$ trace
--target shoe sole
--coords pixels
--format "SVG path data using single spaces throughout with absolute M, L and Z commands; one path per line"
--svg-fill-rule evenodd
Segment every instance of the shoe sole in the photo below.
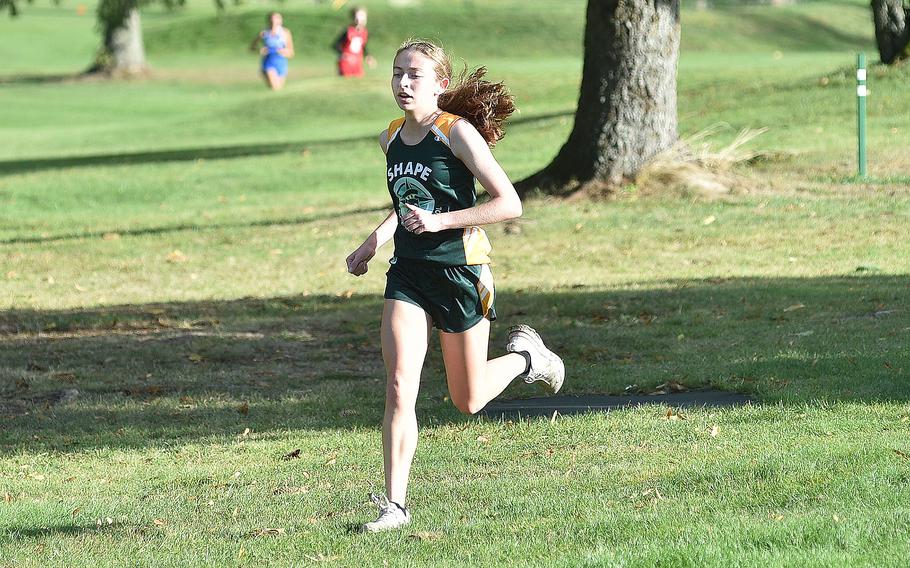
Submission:
M 565 373 L 564 363 L 560 357 L 546 347 L 538 333 L 532 327 L 522 324 L 512 327 L 509 331 L 509 335 L 518 332 L 524 332 L 538 348 L 544 353 L 551 363 L 555 363 L 559 370 L 556 378 L 553 383 L 548 383 L 541 378 L 531 382 L 543 381 L 547 389 L 552 394 L 558 393 L 564 383 Z

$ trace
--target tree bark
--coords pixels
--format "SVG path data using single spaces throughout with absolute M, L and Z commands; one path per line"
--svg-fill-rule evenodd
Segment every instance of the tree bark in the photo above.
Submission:
M 677 139 L 677 113 L 676 82 L 680 35 L 679 0 L 589 0 L 587 8 L 582 79 L 573 130 L 554 160 L 545 169 L 515 184 L 520 194 L 525 194 L 536 189 L 551 195 L 563 196 L 587 189 L 608 189 L 629 179 L 654 156 L 670 147 Z
M 95 61 L 88 72 L 130 77 L 143 74 L 147 71 L 147 67 L 139 9 L 134 0 L 103 0 L 99 6 L 99 23 L 102 29 L 102 44 Z
M 910 17 L 910 7 L 904 7 L 904 0 L 872 0 L 872 6 L 875 34 L 881 61 L 886 64 L 891 64 L 899 60 L 910 57 Z

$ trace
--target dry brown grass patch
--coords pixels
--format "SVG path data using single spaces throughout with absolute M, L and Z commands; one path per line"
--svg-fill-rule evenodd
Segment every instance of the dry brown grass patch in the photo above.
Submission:
M 647 195 L 656 194 L 716 198 L 736 192 L 746 192 L 756 183 L 754 179 L 734 169 L 738 165 L 750 163 L 760 158 L 771 156 L 768 152 L 745 149 L 746 145 L 765 132 L 766 128 L 741 130 L 730 144 L 717 149 L 709 142 L 709 138 L 730 126 L 718 123 L 679 140 L 670 148 L 656 156 L 638 172 L 633 181 L 639 193 Z

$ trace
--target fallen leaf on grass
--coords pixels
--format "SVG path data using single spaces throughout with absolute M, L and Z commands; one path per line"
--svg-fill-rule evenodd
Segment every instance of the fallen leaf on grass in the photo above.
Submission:
M 238 413 L 242 414 L 243 415 L 247 415 L 249 412 L 249 406 L 248 402 L 244 401 L 237 409 Z
M 173 251 L 166 256 L 166 261 L 170 263 L 182 263 L 187 261 L 188 257 L 178 249 Z
M 191 353 L 188 357 L 189 360 L 194 363 L 199 363 L 203 361 L 204 357 L 201 355 L 197 353 Z
M 153 520 L 153 524 L 156 526 L 160 527 L 165 525 L 166 523 L 167 522 L 162 519 L 157 519 L 157 518 Z
M 81 508 L 80 507 L 76 507 L 70 513 L 72 518 L 76 518 L 75 517 L 81 510 Z
M 424 531 L 419 531 L 421 532 L 416 532 L 409 535 L 409 538 L 422 541 L 434 541 L 440 539 L 443 535 L 440 533 Z
M 783 312 L 789 312 L 794 311 L 805 308 L 805 305 L 801 303 L 797 303 L 787 307 L 783 309 Z
M 651 489 L 646 489 L 646 490 L 642 492 L 642 496 L 647 496 L 652 494 L 653 493 L 656 499 L 661 500 L 659 499 L 663 499 L 662 495 L 660 494 L 659 489 L 655 488 Z
M 102 239 L 108 241 L 119 240 L 121 237 L 121 235 L 115 232 L 108 232 L 103 234 Z
M 673 393 L 687 392 L 689 388 L 675 381 L 668 381 L 657 386 L 654 391 L 647 394 L 652 395 L 663 395 Z
M 481 443 L 488 443 L 489 441 L 490 440 L 486 437 L 482 435 L 479 435 L 475 440 Z
M 677 410 L 671 408 L 666 410 L 666 418 L 671 421 L 682 420 L 686 420 L 687 416 L 683 413 Z
M 9 493 L 4 493 L 4 500 L 7 504 L 12 502 L 13 500 L 13 496 Z
M 706 217 L 702 222 L 703 225 L 709 225 L 716 221 L 716 217 L 713 215 Z
M 905 459 L 910 459 L 910 454 L 907 453 L 900 450 L 894 449 L 893 451 L 899 456 Z
M 328 455 L 324 464 L 324 465 L 329 466 L 329 465 L 333 465 L 336 463 L 337 459 L 337 454 L 332 454 Z
M 105 518 L 100 518 L 96 519 L 96 526 L 100 527 L 113 525 L 114 520 L 110 517 L 103 517 Z
M 657 488 L 649 488 L 639 492 L 635 492 L 630 496 L 630 500 L 635 501 L 634 506 L 637 510 L 649 505 L 655 505 L 664 498 Z
M 296 449 L 291 452 L 282 456 L 282 460 L 288 461 L 292 459 L 295 459 L 300 457 L 301 451 L 300 449 Z
M 719 428 L 715 423 L 710 429 L 710 435 L 712 438 L 716 438 L 719 432 Z
M 52 374 L 51 378 L 62 381 L 67 382 L 72 382 L 75 380 L 76 376 L 73 372 L 58 372 Z

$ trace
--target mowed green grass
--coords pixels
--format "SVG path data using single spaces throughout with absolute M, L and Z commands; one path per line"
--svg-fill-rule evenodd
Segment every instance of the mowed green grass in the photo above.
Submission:
M 343 259 L 383 217 L 388 202 L 376 134 L 397 112 L 387 92 L 387 57 L 405 34 L 433 35 L 511 86 L 522 109 L 495 153 L 515 180 L 546 164 L 569 133 L 580 71 L 581 3 L 539 2 L 536 12 L 479 0 L 445 5 L 433 1 L 405 11 L 370 2 L 381 66 L 359 82 L 338 81 L 316 35 L 344 16 L 325 6 L 287 11 L 313 45 L 303 47 L 286 92 L 267 93 L 256 76 L 256 62 L 235 45 L 262 21 L 266 7 L 241 7 L 215 19 L 208 3 L 192 3 L 186 12 L 145 14 L 152 77 L 134 82 L 33 82 L 22 75 L 79 71 L 94 49 L 90 27 L 62 8 L 27 7 L 22 20 L 0 23 L 0 51 L 5 81 L 0 90 L 0 566 L 374 566 L 485 565 L 558 566 L 903 565 L 909 553 L 910 355 L 910 265 L 906 95 L 907 70 L 873 70 L 870 82 L 870 182 L 856 182 L 854 174 L 852 52 L 873 47 L 866 5 L 858 2 L 685 13 L 679 83 L 681 132 L 690 133 L 721 121 L 732 125 L 712 141 L 720 147 L 745 127 L 770 129 L 751 144 L 771 157 L 742 170 L 748 190 L 715 201 L 640 195 L 632 186 L 608 202 L 529 201 L 515 231 L 492 226 L 500 321 L 494 327 L 491 351 L 499 353 L 509 324 L 529 321 L 566 358 L 568 393 L 620 393 L 631 384 L 647 391 L 666 381 L 752 394 L 757 404 L 733 410 L 648 408 L 597 415 L 502 422 L 460 416 L 448 400 L 437 346 L 429 354 L 417 410 L 422 428 L 410 497 L 415 522 L 402 533 L 364 536 L 352 530 L 375 514 L 365 494 L 382 489 L 380 435 L 385 380 L 377 336 L 387 248 L 361 280 L 345 274 Z M 22 39 L 50 31 L 79 50 L 21 49 Z M 540 391 L 515 384 L 505 396 L 530 397 Z M 533 32 L 545 24 L 551 47 L 544 49 Z M 440 24 L 476 20 L 478 30 Z

